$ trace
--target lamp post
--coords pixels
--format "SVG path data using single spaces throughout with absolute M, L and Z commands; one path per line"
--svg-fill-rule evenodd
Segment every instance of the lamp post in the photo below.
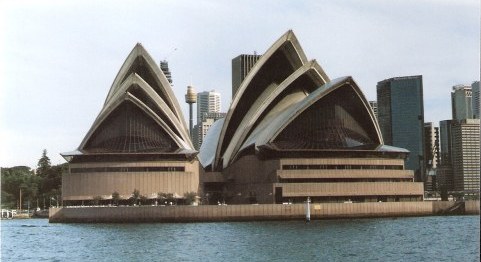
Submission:
M 20 186 L 19 201 L 19 213 L 21 213 L 22 209 L 22 189 Z
M 306 222 L 310 222 L 310 204 L 311 202 L 310 197 L 307 197 L 306 206 Z

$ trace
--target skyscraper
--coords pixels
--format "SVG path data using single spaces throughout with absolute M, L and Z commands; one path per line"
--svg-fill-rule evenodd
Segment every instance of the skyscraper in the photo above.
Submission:
M 439 150 L 439 128 L 434 126 L 432 122 L 428 122 L 424 124 L 424 128 L 425 148 L 424 147 L 425 159 L 424 161 L 425 165 L 425 175 L 424 185 L 425 191 L 437 191 L 438 187 L 437 178 L 437 167 L 440 161 L 439 159 L 440 155 Z
M 201 92 L 197 94 L 197 123 L 201 123 L 201 118 L 204 113 L 208 113 L 215 112 L 219 113 L 221 109 L 221 97 L 220 93 L 219 93 L 214 90 L 210 90 L 212 91 L 207 91 Z
M 168 62 L 166 60 L 162 60 L 160 63 L 160 68 L 166 77 L 169 83 L 172 84 L 172 78 L 171 73 L 168 66 Z
M 480 90 L 480 82 L 478 81 L 474 81 L 471 86 L 472 90 L 472 102 L 473 118 L 480 119 L 480 101 L 479 96 Z
M 479 197 L 480 177 L 480 119 L 465 119 L 463 120 L 454 121 L 451 128 L 452 134 L 452 158 L 454 190 L 463 192 L 465 196 L 475 196 Z
M 377 87 L 378 119 L 385 145 L 386 144 L 407 149 L 411 152 L 406 162 L 406 167 L 415 171 L 417 181 L 422 181 L 424 174 L 424 120 L 423 97 L 423 83 L 421 75 L 413 76 L 397 77 L 388 79 L 378 82 Z
M 197 94 L 197 123 L 194 129 L 193 136 L 193 143 L 195 148 L 199 150 L 204 138 L 211 125 L 217 120 L 226 116 L 224 115 L 226 114 L 220 113 L 221 109 L 221 94 L 214 90 L 209 91 L 205 91 Z
M 193 137 L 193 141 L 194 147 L 198 150 L 199 150 L 203 142 L 206 135 L 210 128 L 214 123 L 216 121 L 226 116 L 226 113 L 215 112 L 212 112 L 208 113 L 203 113 L 201 116 L 200 122 L 198 122 L 194 129 L 195 136 Z
M 256 54 L 250 55 L 246 54 L 242 54 L 232 59 L 232 98 L 234 97 L 240 85 L 251 69 L 255 64 L 257 61 L 261 56 Z
M 447 165 L 451 164 L 452 160 L 451 151 L 452 153 L 452 133 L 451 128 L 453 120 L 442 120 L 444 121 L 440 121 L 440 149 L 441 158 L 440 156 L 441 164 L 443 165 Z
M 472 101 L 472 91 L 471 86 L 461 85 L 453 86 L 453 90 L 451 94 L 452 110 L 452 119 L 455 120 L 469 119 L 473 118 Z
M 439 128 L 434 126 L 432 122 L 429 122 L 424 124 L 425 140 L 425 164 L 426 169 L 435 169 L 439 163 Z

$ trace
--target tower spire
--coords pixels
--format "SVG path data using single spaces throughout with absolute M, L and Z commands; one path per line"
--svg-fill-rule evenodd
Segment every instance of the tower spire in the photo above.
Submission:
M 185 100 L 189 105 L 189 132 L 192 140 L 193 138 L 193 104 L 197 102 L 197 95 L 192 85 L 189 85 L 187 88 L 187 92 L 185 96 Z

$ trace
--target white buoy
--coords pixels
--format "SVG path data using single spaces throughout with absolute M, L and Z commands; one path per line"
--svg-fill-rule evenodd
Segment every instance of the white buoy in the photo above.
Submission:
M 306 222 L 310 222 L 310 197 L 308 197 L 306 203 Z

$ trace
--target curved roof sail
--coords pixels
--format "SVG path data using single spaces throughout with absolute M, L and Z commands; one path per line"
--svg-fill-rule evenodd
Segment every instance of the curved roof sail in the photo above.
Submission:
M 271 143 L 275 143 L 282 146 L 308 149 L 330 149 L 351 148 L 363 145 L 379 145 L 383 143 L 379 127 L 367 100 L 351 77 L 343 77 L 334 80 L 318 89 L 300 102 L 281 113 L 271 123 L 270 128 L 265 130 L 256 141 L 256 146 Z
M 127 58 L 116 77 L 108 94 L 103 107 L 78 148 L 72 155 L 78 156 L 83 153 L 96 154 L 125 153 L 178 153 L 195 152 L 179 105 L 173 94 L 170 84 L 163 73 L 141 44 L 137 44 Z M 67 152 L 64 156 L 69 156 Z
M 278 85 L 274 85 L 268 86 L 265 90 L 257 99 L 241 122 L 223 156 L 224 167 L 235 159 L 235 155 L 239 154 L 239 148 L 246 148 L 243 144 L 249 134 L 253 131 L 255 127 L 259 125 L 265 117 L 272 110 L 278 111 L 280 108 L 275 106 L 275 101 L 281 101 L 287 105 L 295 103 L 299 99 L 293 99 L 294 96 L 303 99 L 318 87 L 330 80 L 325 75 L 321 67 L 313 60 L 298 69 Z M 289 99 L 284 98 L 289 97 Z
M 213 164 L 213 162 L 215 155 L 215 151 L 217 147 L 217 144 L 219 140 L 220 132 L 224 123 L 224 118 L 221 118 L 213 123 L 209 130 L 204 138 L 203 142 L 199 151 L 198 158 L 201 165 L 205 168 Z
M 151 86 L 165 102 L 180 122 L 183 122 L 183 127 L 187 131 L 187 126 L 178 102 L 174 95 L 171 85 L 162 71 L 155 61 L 140 43 L 137 43 L 132 50 L 121 67 L 117 75 L 114 80 L 107 96 L 104 105 L 109 101 L 117 91 L 120 86 L 131 74 L 135 73 Z
M 218 167 L 222 157 L 241 122 L 250 109 L 255 103 L 257 99 L 267 89 L 273 89 L 299 68 L 307 63 L 307 59 L 293 32 L 289 30 L 272 45 L 256 63 L 244 80 L 237 91 L 228 111 L 220 135 L 216 151 L 214 167 Z
M 199 158 L 202 165 L 217 171 L 227 167 L 243 155 L 262 152 L 270 152 L 265 150 L 297 151 L 314 152 L 349 150 L 364 150 L 385 151 L 379 125 L 367 100 L 352 77 L 343 77 L 331 81 L 319 64 L 314 60 L 308 61 L 293 32 L 289 30 L 271 46 L 257 62 L 241 84 L 230 106 L 225 119 L 216 123 L 207 135 L 209 143 L 201 148 Z M 407 153 L 401 149 L 393 149 L 397 152 Z
M 102 123 L 97 128 L 81 150 L 91 153 L 117 153 L 156 152 L 170 152 L 179 149 L 180 147 L 173 138 L 172 134 L 169 134 L 168 129 L 164 128 L 160 125 L 133 102 L 126 98 L 125 102 L 120 103 Z

